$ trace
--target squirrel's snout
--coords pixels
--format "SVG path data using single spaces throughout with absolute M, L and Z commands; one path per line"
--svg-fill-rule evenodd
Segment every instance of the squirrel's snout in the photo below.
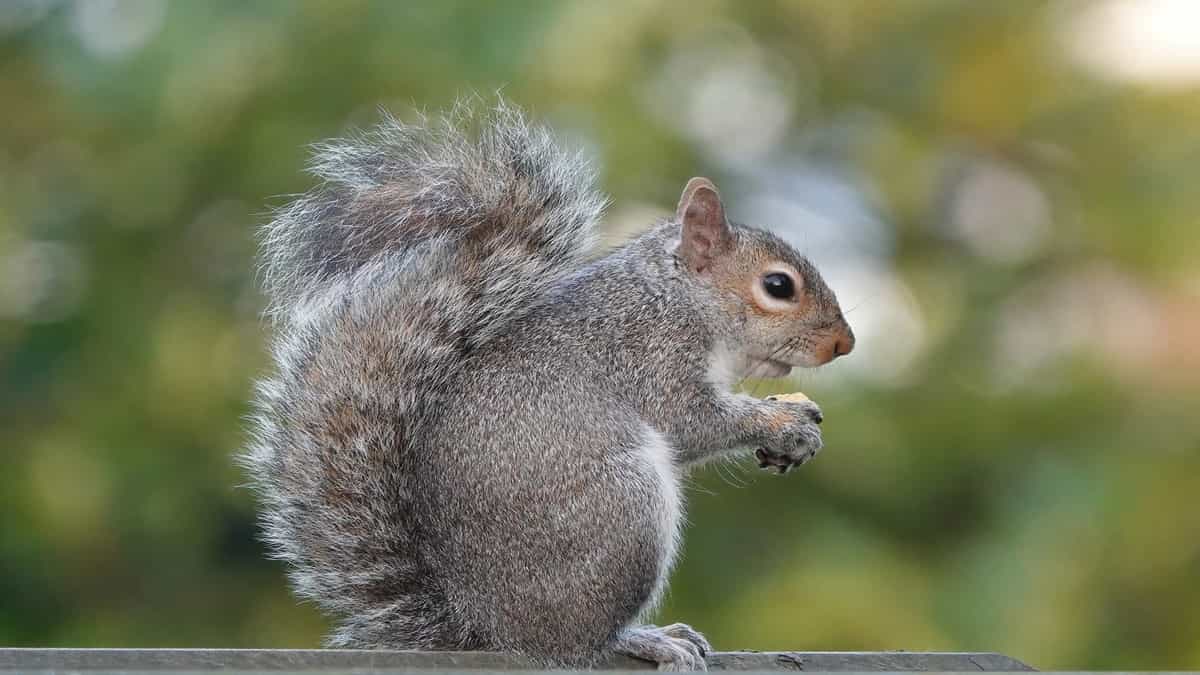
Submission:
M 834 343 L 832 353 L 832 359 L 849 354 L 853 350 L 855 343 L 855 337 L 849 326 L 843 321 L 844 330 L 841 335 L 837 337 Z

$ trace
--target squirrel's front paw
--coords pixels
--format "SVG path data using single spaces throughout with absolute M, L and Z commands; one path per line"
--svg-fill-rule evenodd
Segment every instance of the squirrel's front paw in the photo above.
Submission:
M 755 456 L 759 463 L 759 467 L 783 474 L 793 467 L 804 464 L 817 454 L 824 445 L 819 425 L 824 420 L 819 406 L 810 400 L 790 401 L 768 398 L 774 409 L 769 413 L 772 419 L 769 425 L 771 432 L 765 440 L 764 444 L 755 451 Z

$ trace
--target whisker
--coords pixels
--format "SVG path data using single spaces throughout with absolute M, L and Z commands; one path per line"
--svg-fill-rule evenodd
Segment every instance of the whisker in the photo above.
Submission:
M 700 484 L 699 482 L 692 478 L 685 476 L 679 480 L 686 490 L 694 491 L 701 494 L 712 496 L 716 496 L 716 493 Z
M 744 488 L 747 484 L 744 479 L 746 474 L 746 468 L 744 462 L 739 461 L 740 457 L 736 455 L 729 455 L 726 459 L 726 465 L 729 469 L 732 475 L 736 477 L 740 486 Z
M 846 315 L 873 300 L 874 300 L 874 297 L 867 297 L 859 300 L 849 309 L 843 311 L 843 315 Z
M 724 483 L 736 489 L 740 489 L 745 487 L 744 483 L 737 481 L 732 475 L 728 473 L 728 467 L 726 463 L 727 458 L 723 458 L 714 463 L 714 470 Z

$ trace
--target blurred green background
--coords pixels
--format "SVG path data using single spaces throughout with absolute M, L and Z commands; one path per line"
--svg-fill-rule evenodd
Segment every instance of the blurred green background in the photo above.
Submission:
M 289 597 L 282 572 L 255 539 L 254 503 L 230 457 L 241 444 L 251 380 L 267 368 L 254 263 L 254 231 L 269 207 L 308 187 L 305 144 L 375 121 L 379 105 L 406 117 L 415 107 L 437 110 L 464 93 L 502 91 L 594 157 L 614 202 L 605 226 L 615 241 L 669 211 L 688 176 L 713 176 L 735 219 L 772 226 L 798 244 L 824 269 L 860 339 L 855 355 L 793 381 L 757 383 L 756 393 L 802 388 L 825 406 L 827 449 L 818 461 L 783 479 L 758 472 L 749 459 L 707 469 L 692 479 L 690 529 L 661 621 L 690 621 L 723 649 L 1003 651 L 1042 668 L 1200 668 L 1200 2 L 1173 0 L 1074 2 L 865 1 L 379 2 L 6 0 L 0 8 L 0 645 L 17 646 L 317 646 L 324 620 Z

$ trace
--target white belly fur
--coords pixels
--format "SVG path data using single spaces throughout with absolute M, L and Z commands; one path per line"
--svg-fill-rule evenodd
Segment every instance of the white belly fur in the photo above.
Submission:
M 641 613 L 642 617 L 654 611 L 662 597 L 680 545 L 683 516 L 683 504 L 678 469 L 674 458 L 675 450 L 661 433 L 647 425 L 645 429 L 645 440 L 642 446 L 643 455 L 652 469 L 652 477 L 659 483 L 658 488 L 662 498 L 662 506 L 656 515 L 660 534 L 665 545 L 665 553 L 660 562 L 659 576 L 652 594 Z

